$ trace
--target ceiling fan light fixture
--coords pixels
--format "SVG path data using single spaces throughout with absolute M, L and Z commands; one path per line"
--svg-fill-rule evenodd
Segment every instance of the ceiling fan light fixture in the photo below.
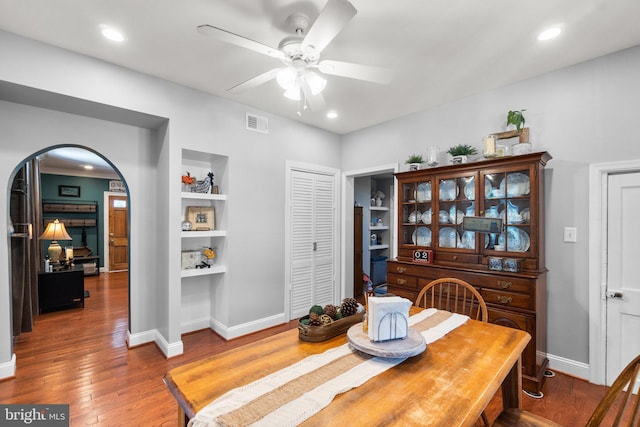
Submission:
M 277 82 L 283 89 L 288 90 L 295 86 L 297 78 L 298 78 L 297 73 L 292 67 L 287 67 L 282 69 L 277 73 L 276 78 Z
M 296 101 L 299 101 L 301 98 L 301 93 L 299 84 L 294 84 L 291 88 L 287 89 L 284 93 L 284 96 L 289 99 Z
M 322 77 L 313 71 L 308 70 L 304 77 L 309 86 L 311 90 L 312 95 L 316 95 L 322 92 L 326 86 L 327 80 Z

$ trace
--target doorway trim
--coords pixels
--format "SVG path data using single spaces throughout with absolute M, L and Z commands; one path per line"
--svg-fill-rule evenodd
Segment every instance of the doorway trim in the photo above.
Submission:
M 615 162 L 593 164 L 589 166 L 589 284 L 589 382 L 596 384 L 606 384 L 606 298 L 605 294 L 607 282 L 607 218 L 608 176 L 612 174 L 636 172 L 640 171 L 640 160 L 633 160 L 629 161 Z
M 353 255 L 354 247 L 353 242 L 354 222 L 353 224 L 355 194 L 354 190 L 355 178 L 360 177 L 371 176 L 386 173 L 396 173 L 400 170 L 397 162 L 392 164 L 380 165 L 356 170 L 346 171 L 342 173 L 341 193 L 342 197 L 341 205 L 342 231 L 341 239 L 342 255 L 341 259 L 342 263 L 340 270 L 341 280 L 341 298 L 347 297 L 347 285 L 350 279 L 354 277 L 353 271 Z M 397 250 L 397 239 L 393 239 L 390 248 L 390 257 L 395 257 Z M 397 233 L 397 210 L 393 208 L 393 220 L 394 234 Z M 394 178 L 394 186 L 396 189 L 396 194 L 393 199 L 397 201 L 397 188 L 396 181 Z

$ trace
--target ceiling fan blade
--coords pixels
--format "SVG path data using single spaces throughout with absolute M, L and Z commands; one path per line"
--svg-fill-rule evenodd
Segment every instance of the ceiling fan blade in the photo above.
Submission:
M 228 89 L 227 88 L 227 92 L 237 94 L 256 87 L 261 85 L 277 77 L 277 73 L 282 69 L 280 68 L 275 68 L 239 84 Z
M 206 24 L 197 26 L 197 30 L 200 34 L 208 36 L 224 42 L 248 49 L 263 54 L 280 59 L 284 59 L 284 54 L 279 50 L 250 39 L 222 29 Z
M 393 79 L 393 71 L 385 68 L 363 65 L 339 61 L 323 60 L 318 64 L 318 68 L 322 73 L 356 79 L 373 82 L 381 84 L 389 84 Z
M 313 95 L 311 89 L 309 85 L 306 81 L 302 80 L 300 87 L 303 93 L 306 103 L 311 110 L 316 112 L 324 110 L 326 107 L 326 103 L 324 98 L 322 94 L 320 93 Z
M 302 43 L 303 50 L 310 46 L 314 48 L 317 53 L 321 52 L 335 37 L 355 15 L 358 11 L 346 0 L 329 0 L 309 30 Z

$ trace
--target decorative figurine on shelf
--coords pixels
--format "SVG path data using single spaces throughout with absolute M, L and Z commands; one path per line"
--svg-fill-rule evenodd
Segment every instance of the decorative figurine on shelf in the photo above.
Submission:
M 382 200 L 386 197 L 384 193 L 380 191 L 376 191 L 373 195 L 373 199 L 375 199 L 375 206 L 380 207 L 382 206 Z
M 182 175 L 182 191 L 187 192 L 191 192 L 192 186 L 194 185 L 195 179 L 195 178 L 191 176 L 189 172 L 187 170 L 187 175 Z
M 209 172 L 204 180 L 196 182 L 194 188 L 193 186 L 191 192 L 202 193 L 209 193 L 210 190 L 213 184 L 214 178 L 214 174 L 211 172 Z
M 213 248 L 205 247 L 202 251 L 202 260 L 200 264 L 195 267 L 198 268 L 211 268 L 212 264 L 213 264 L 213 260 L 216 256 L 216 252 Z

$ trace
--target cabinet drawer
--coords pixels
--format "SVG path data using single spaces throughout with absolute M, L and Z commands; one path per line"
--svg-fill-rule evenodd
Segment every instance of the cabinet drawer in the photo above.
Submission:
M 387 262 L 387 273 L 391 273 L 398 274 L 414 276 L 423 275 L 425 268 L 429 268 L 428 267 L 406 263 L 391 262 Z
M 417 278 L 413 276 L 408 276 L 408 275 L 389 273 L 388 271 L 387 276 L 387 284 L 389 284 L 405 288 L 416 289 L 417 287 Z
M 441 252 L 437 252 L 434 256 L 434 260 L 436 263 L 447 262 L 451 262 L 469 264 L 475 264 L 479 263 L 479 256 L 474 254 L 451 253 Z
M 489 288 L 499 290 L 528 293 L 532 293 L 532 290 L 535 285 L 535 281 L 520 278 L 501 276 L 477 275 L 473 284 L 478 287 Z
M 511 292 L 488 289 L 485 288 L 481 290 L 481 294 L 486 303 L 499 305 L 507 307 L 515 307 L 532 310 L 534 307 L 533 299 L 529 295 Z

